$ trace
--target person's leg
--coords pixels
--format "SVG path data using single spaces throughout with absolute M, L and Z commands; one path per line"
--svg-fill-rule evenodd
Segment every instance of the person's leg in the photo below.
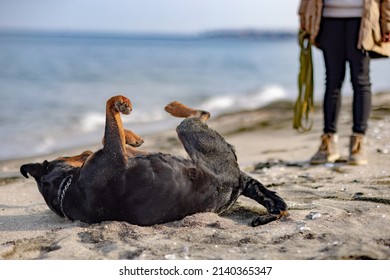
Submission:
M 360 27 L 361 19 L 358 18 L 354 19 L 349 19 L 347 26 L 347 36 L 348 40 L 347 51 L 347 58 L 350 65 L 351 81 L 353 89 L 353 106 L 352 110 L 353 114 L 353 122 L 351 139 L 350 140 L 350 153 L 348 163 L 350 164 L 357 165 L 366 164 L 367 160 L 365 150 L 365 138 L 364 136 L 368 127 L 368 121 L 371 109 L 371 88 L 369 67 L 370 59 L 367 53 L 357 48 L 358 36 Z
M 341 106 L 341 90 L 345 75 L 346 54 L 345 31 L 345 21 L 341 19 L 323 18 L 318 39 L 319 46 L 323 52 L 326 74 L 326 86 L 323 104 L 324 125 L 323 130 L 324 133 L 321 137 L 321 144 L 317 152 L 310 160 L 310 164 L 321 164 L 329 162 L 333 162 L 339 158 L 337 143 L 338 141 L 337 134 L 337 124 Z
M 326 74 L 326 86 L 323 104 L 324 122 L 324 127 L 323 129 L 324 133 L 337 133 L 337 125 L 341 104 L 341 90 L 345 75 L 346 53 L 346 41 L 345 34 L 346 28 L 344 19 L 334 19 L 324 18 L 321 27 L 321 31 L 319 41 L 320 47 L 323 52 Z
M 357 48 L 358 37 L 361 20 L 358 18 L 349 20 L 347 26 L 347 36 L 348 40 L 347 49 L 347 58 L 350 65 L 351 81 L 354 93 L 353 100 L 353 125 L 352 129 L 354 133 L 365 134 L 368 126 L 368 120 L 371 108 L 371 88 L 369 68 L 370 60 L 369 56 L 364 52 Z

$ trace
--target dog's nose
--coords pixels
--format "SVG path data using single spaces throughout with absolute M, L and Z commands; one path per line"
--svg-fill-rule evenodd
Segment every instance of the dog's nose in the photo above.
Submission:
M 36 179 L 42 175 L 42 165 L 38 163 L 32 163 L 28 164 L 25 164 L 20 167 L 20 171 L 22 175 L 26 178 L 30 178 L 28 176 L 29 174 L 35 178 Z

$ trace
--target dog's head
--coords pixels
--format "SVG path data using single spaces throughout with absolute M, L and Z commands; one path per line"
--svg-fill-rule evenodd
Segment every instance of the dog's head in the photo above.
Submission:
M 51 210 L 62 217 L 64 216 L 61 210 L 60 201 L 61 192 L 70 179 L 75 176 L 86 159 L 92 152 L 85 152 L 79 156 L 70 158 L 66 157 L 58 158 L 50 162 L 46 160 L 42 163 L 31 163 L 25 164 L 20 167 L 20 172 L 24 177 L 29 178 L 28 174 L 35 178 L 40 192 L 45 200 L 46 203 Z

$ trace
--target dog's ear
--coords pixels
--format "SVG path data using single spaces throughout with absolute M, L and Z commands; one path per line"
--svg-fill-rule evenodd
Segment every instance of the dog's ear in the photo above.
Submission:
M 25 164 L 20 167 L 20 171 L 21 173 L 24 177 L 29 178 L 28 175 L 29 174 L 35 178 L 36 179 L 43 175 L 44 171 L 46 168 L 48 164 L 48 163 L 46 160 L 43 164 L 37 163 L 35 163 Z

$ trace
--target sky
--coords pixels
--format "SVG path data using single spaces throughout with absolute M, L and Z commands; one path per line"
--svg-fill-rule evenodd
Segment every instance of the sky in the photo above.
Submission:
M 0 0 L 0 30 L 62 31 L 95 32 L 140 33 L 193 33 L 221 29 L 248 29 L 279 30 L 295 30 L 299 27 L 297 13 L 299 0 L 280 0 L 276 1 L 268 0 Z

